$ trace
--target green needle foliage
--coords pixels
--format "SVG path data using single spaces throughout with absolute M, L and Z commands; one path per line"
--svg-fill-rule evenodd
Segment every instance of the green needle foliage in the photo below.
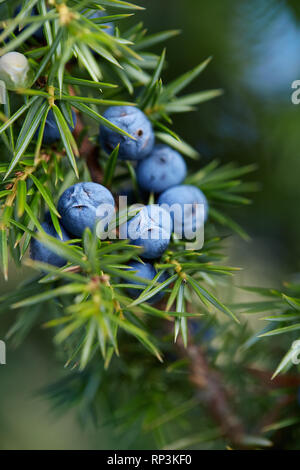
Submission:
M 0 136 L 1 140 L 1 257 L 4 279 L 8 278 L 9 259 L 17 265 L 24 264 L 36 270 L 37 275 L 0 299 L 0 313 L 10 308 L 18 313 L 6 337 L 15 345 L 22 343 L 32 329 L 41 326 L 52 329 L 55 347 L 67 370 L 64 377 L 45 391 L 57 408 L 66 409 L 76 404 L 83 419 L 90 413 L 95 421 L 101 416 L 101 424 L 113 427 L 124 439 L 124 446 L 132 446 L 141 430 L 149 434 L 150 444 L 162 448 L 187 448 L 206 444 L 222 448 L 229 444 L 244 447 L 262 448 L 271 445 L 270 438 L 279 425 L 273 422 L 266 432 L 258 432 L 254 417 L 258 419 L 267 399 L 262 393 L 250 391 L 253 383 L 243 372 L 244 364 L 251 362 L 247 348 L 239 360 L 235 361 L 236 350 L 250 337 L 247 327 L 240 324 L 239 311 L 234 311 L 221 299 L 231 287 L 233 275 L 237 268 L 227 266 L 223 251 L 224 236 L 235 232 L 245 239 L 248 234 L 231 218 L 232 208 L 250 204 L 248 193 L 257 190 L 257 184 L 243 180 L 256 166 L 237 167 L 234 163 L 223 165 L 215 160 L 204 166 L 197 151 L 178 134 L 172 123 L 172 114 L 191 112 L 201 103 L 219 96 L 222 90 L 206 90 L 190 94 L 185 88 L 209 66 L 210 59 L 203 60 L 199 65 L 167 84 L 163 81 L 167 50 L 158 55 L 150 51 L 153 46 L 163 45 L 179 32 L 174 30 L 148 35 L 141 22 L 126 30 L 126 19 L 141 10 L 140 6 L 121 0 L 26 0 L 6 3 L 1 9 L 0 55 L 16 50 L 25 54 L 34 73 L 30 87 L 7 92 L 6 103 L 1 110 Z M 186 250 L 184 242 L 173 238 L 166 252 L 156 264 L 157 276 L 145 286 L 136 301 L 128 296 L 127 287 L 134 288 L 130 281 L 145 282 L 128 269 L 129 260 L 140 260 L 140 249 L 124 240 L 101 241 L 87 228 L 82 239 L 65 243 L 46 234 L 41 227 L 45 212 L 49 210 L 56 232 L 61 235 L 57 202 L 63 191 L 73 183 L 93 179 L 88 153 L 92 153 L 102 183 L 118 195 L 121 189 L 131 184 L 137 196 L 137 202 L 142 202 L 132 163 L 118 161 L 118 147 L 109 156 L 96 144 L 99 124 L 109 126 L 121 134 L 129 135 L 102 117 L 105 107 L 124 104 L 141 108 L 152 122 L 157 140 L 172 146 L 188 159 L 197 170 L 188 174 L 185 182 L 199 187 L 206 194 L 210 209 L 203 248 L 196 250 Z M 247 403 L 257 393 L 252 410 L 237 401 L 236 409 L 244 428 L 235 434 L 225 427 L 230 415 L 218 411 L 219 423 L 212 419 L 209 409 L 214 407 L 213 398 L 225 396 L 222 389 L 223 384 L 230 384 Z M 277 326 L 268 335 L 287 331 L 287 322 L 291 322 L 290 330 L 299 329 L 298 317 L 300 301 L 271 292 L 274 297 L 269 304 L 281 308 Z M 28 259 L 28 249 L 33 236 L 67 260 L 66 266 L 58 268 Z M 207 391 L 196 393 L 189 377 L 195 378 L 193 346 L 201 342 L 199 353 L 209 355 L 205 363 Z M 45 122 L 50 109 L 54 115 L 61 138 L 55 145 L 47 146 L 42 143 Z M 76 110 L 80 129 L 71 134 L 72 109 Z M 212 347 L 204 335 L 212 328 L 219 344 Z M 164 300 L 158 304 L 147 303 L 161 290 L 165 293 Z M 210 366 L 213 378 L 218 371 L 225 375 L 219 386 L 210 378 Z M 45 40 L 40 43 L 33 35 L 42 26 Z M 107 22 L 115 23 L 115 35 L 107 34 Z M 103 17 L 92 19 L 91 14 L 99 10 L 103 11 Z M 258 354 L 256 341 L 251 354 Z M 29 15 L 35 6 L 38 12 L 35 16 Z M 222 351 L 221 366 L 217 359 Z M 21 9 L 14 15 L 17 5 Z
M 240 308 L 243 313 L 252 314 L 265 313 L 263 320 L 267 322 L 267 326 L 256 334 L 254 338 L 250 338 L 248 341 L 249 346 L 259 339 L 267 338 L 279 335 L 283 335 L 288 336 L 289 348 L 277 367 L 272 377 L 273 379 L 279 374 L 288 371 L 294 365 L 298 365 L 300 357 L 300 342 L 299 338 L 300 320 L 300 287 L 299 283 L 294 283 L 290 282 L 285 284 L 285 288 L 283 292 L 275 289 L 249 287 L 244 289 L 250 292 L 257 294 L 262 297 L 262 301 L 255 302 L 240 305 Z

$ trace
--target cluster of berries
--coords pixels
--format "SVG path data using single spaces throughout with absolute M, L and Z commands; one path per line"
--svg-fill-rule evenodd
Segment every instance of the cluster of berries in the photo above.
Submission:
M 154 133 L 151 123 L 147 117 L 140 109 L 130 106 L 118 106 L 108 108 L 103 115 L 106 119 L 131 135 L 135 140 L 125 135 L 121 135 L 110 128 L 101 126 L 99 140 L 101 146 L 108 154 L 119 144 L 119 159 L 136 161 L 136 176 L 138 184 L 142 192 L 154 193 L 157 197 L 157 206 L 147 206 L 130 222 L 128 227 L 130 232 L 130 224 L 136 226 L 139 221 L 141 233 L 150 229 L 153 224 L 159 226 L 164 236 L 150 238 L 158 238 L 158 240 L 150 239 L 151 245 L 138 240 L 137 244 L 142 244 L 144 249 L 143 256 L 150 259 L 159 257 L 166 250 L 172 231 L 179 235 L 186 233 L 195 233 L 206 220 L 208 215 L 208 204 L 205 196 L 201 190 L 195 186 L 182 184 L 186 176 L 187 170 L 185 161 L 179 153 L 167 145 L 156 145 Z M 194 210 L 196 206 L 203 206 L 203 217 L 199 218 Z M 175 206 L 179 207 L 180 211 L 175 212 L 169 209 Z M 164 232 L 169 231 L 169 238 Z
M 62 240 L 66 242 L 76 238 L 81 238 L 85 229 L 88 227 L 93 230 L 99 218 L 97 210 L 101 205 L 105 205 L 114 208 L 114 199 L 110 191 L 102 185 L 91 182 L 78 183 L 68 188 L 61 196 L 58 202 L 58 210 L 61 216 L 60 225 L 62 236 Z M 61 267 L 66 264 L 66 260 L 62 257 L 55 253 L 38 240 L 32 237 L 30 248 L 31 259 Z M 132 262 L 128 268 L 132 270 L 140 277 L 151 280 L 156 276 L 156 271 L 151 263 Z M 42 225 L 43 230 L 49 235 L 58 239 L 60 239 L 52 222 L 50 213 L 48 212 Z M 146 249 L 153 259 L 157 249 L 151 245 L 151 240 L 149 240 Z M 129 289 L 129 294 L 133 297 L 137 297 L 137 289 Z M 162 228 L 152 221 L 153 226 L 149 223 L 149 225 L 159 232 Z M 157 302 L 162 294 L 158 294 L 151 300 Z M 144 241 L 141 234 L 141 238 L 135 241 L 136 245 Z M 162 276 L 161 282 L 166 279 L 166 276 Z M 138 283 L 132 281 L 133 285 Z M 167 237 L 170 238 L 170 232 Z M 169 217 L 169 213 L 165 214 Z
M 143 247 L 142 257 L 147 261 L 159 258 L 167 248 L 176 223 L 176 215 L 167 208 L 177 203 L 182 209 L 182 224 L 195 225 L 196 219 L 192 211 L 187 218 L 184 209 L 185 205 L 203 204 L 204 208 L 204 222 L 207 218 L 208 206 L 204 194 L 195 186 L 181 184 L 186 176 L 186 164 L 181 155 L 170 147 L 165 145 L 155 145 L 155 138 L 151 123 L 144 113 L 136 107 L 128 106 L 115 106 L 107 109 L 104 114 L 105 118 L 132 136 L 135 140 L 120 134 L 105 126 L 101 126 L 99 140 L 103 149 L 109 153 L 119 144 L 119 158 L 123 160 L 131 160 L 137 162 L 136 170 L 137 180 L 141 190 L 154 193 L 157 197 L 157 203 L 145 206 L 130 220 L 123 227 L 123 238 L 129 238 L 131 243 Z M 102 205 L 109 205 L 114 208 L 114 199 L 110 191 L 102 185 L 90 182 L 76 184 L 68 188 L 61 196 L 58 203 L 58 210 L 61 216 L 62 233 L 64 241 L 82 237 L 84 230 L 88 226 L 92 231 L 100 218 L 98 209 Z M 38 240 L 33 239 L 31 243 L 31 255 L 33 259 L 59 266 L 65 265 L 65 260 L 51 251 Z M 129 267 L 140 277 L 152 280 L 157 273 L 151 262 L 131 262 Z M 49 112 L 45 129 L 44 142 L 51 143 L 59 139 L 59 132 L 53 116 Z M 49 213 L 42 225 L 45 232 L 58 238 Z M 136 297 L 139 290 L 132 288 L 130 292 L 131 297 Z M 75 124 L 76 118 L 75 113 L 73 119 Z M 156 302 L 158 297 L 151 300 Z M 132 232 L 136 234 L 132 237 Z

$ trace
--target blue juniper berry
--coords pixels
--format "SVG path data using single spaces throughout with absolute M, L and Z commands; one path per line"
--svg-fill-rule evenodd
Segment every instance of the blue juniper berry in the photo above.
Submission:
M 143 263 L 136 261 L 132 261 L 130 264 L 130 270 L 135 271 L 135 275 L 142 278 L 149 280 L 153 280 L 157 273 L 157 272 L 153 265 L 149 263 Z M 147 287 L 147 284 L 143 284 L 139 281 L 133 281 L 131 280 L 127 283 L 143 286 L 139 289 L 129 288 L 127 289 L 128 293 L 132 299 L 136 299 L 141 293 L 144 288 Z M 164 294 L 163 290 L 162 290 L 151 298 L 148 302 L 151 303 L 156 303 L 163 298 Z M 169 277 L 165 271 L 158 279 L 157 283 L 162 283 Z
M 109 108 L 103 113 L 103 117 L 131 135 L 135 140 L 121 134 L 103 125 L 100 126 L 100 134 L 99 138 L 100 144 L 105 151 L 110 154 L 117 145 L 120 144 L 119 153 L 119 158 L 123 160 L 141 160 L 147 156 L 153 149 L 155 137 L 151 123 L 144 113 L 138 108 L 131 106 L 114 106 Z
M 36 30 L 33 35 L 33 36 L 36 40 L 40 42 L 44 40 L 44 33 L 42 25 L 41 27 Z M 40 15 L 36 6 L 34 6 L 31 11 L 31 15 L 29 16 L 35 16 Z M 15 9 L 14 16 L 14 17 L 18 15 L 21 10 L 21 6 L 19 6 Z M 14 33 L 16 36 L 21 33 L 20 32 L 19 29 L 18 29 L 14 31 Z M 22 30 L 26 29 L 28 27 L 26 24 Z
M 105 32 L 111 36 L 114 36 L 115 28 L 115 26 L 113 22 L 108 22 L 106 23 L 101 23 L 101 27 L 102 26 L 106 27 L 103 29 L 104 31 Z M 98 10 L 97 11 L 93 11 L 93 12 L 88 14 L 88 18 L 90 19 L 94 19 L 96 20 L 108 15 L 106 11 Z
M 114 199 L 110 191 L 102 185 L 91 182 L 86 182 L 82 183 L 78 183 L 68 188 L 61 196 L 58 203 L 58 210 L 61 216 L 62 225 L 75 237 L 82 237 L 84 231 L 88 226 L 92 231 L 96 227 L 96 223 L 104 219 L 108 222 L 114 216 Z
M 200 189 L 192 185 L 177 185 L 161 193 L 158 199 L 158 203 L 163 207 L 170 212 L 173 222 L 174 232 L 182 237 L 191 238 L 192 235 L 203 226 L 208 216 L 208 203 L 206 197 Z M 203 207 L 204 217 L 200 216 L 202 215 L 200 210 L 201 206 Z
M 136 173 L 139 186 L 145 190 L 156 193 L 160 193 L 171 187 L 182 183 L 186 176 L 187 170 L 185 161 L 179 153 L 167 145 L 156 145 L 150 155 L 141 161 L 138 165 Z
M 59 267 L 61 267 L 65 265 L 67 261 L 63 258 L 57 254 L 52 251 L 40 241 L 32 237 L 30 245 L 30 257 L 34 260 L 39 261 Z M 45 217 L 45 221 L 41 224 L 44 231 L 49 235 L 59 240 L 61 240 L 55 229 L 52 222 L 51 218 L 50 213 L 47 213 Z M 69 235 L 62 225 L 60 225 L 62 234 L 62 241 L 67 241 L 71 239 L 70 235 Z
M 142 257 L 148 259 L 152 259 L 160 257 L 165 251 L 169 244 L 172 231 L 172 221 L 168 212 L 156 205 L 149 205 L 143 207 L 130 221 L 121 228 L 121 233 L 123 238 L 129 238 L 132 244 L 143 247 Z
M 60 134 L 59 129 L 56 122 L 53 111 L 50 109 L 47 116 L 44 129 L 43 139 L 43 143 L 46 145 L 50 145 L 60 139 Z M 68 125 L 71 132 L 74 130 L 76 123 L 76 114 L 72 109 L 72 115 L 73 125 L 72 127 L 69 123 Z M 35 134 L 36 139 L 37 138 L 39 132 L 40 126 L 39 126 Z
M 197 319 L 189 319 L 188 324 L 192 335 L 196 337 L 200 337 L 202 341 L 206 343 L 211 341 L 215 338 L 216 334 L 216 330 L 215 329 L 212 325 L 206 324 L 203 320 Z

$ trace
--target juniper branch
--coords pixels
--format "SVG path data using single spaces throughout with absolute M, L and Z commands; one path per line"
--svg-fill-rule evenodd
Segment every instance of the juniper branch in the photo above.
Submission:
M 213 419 L 219 424 L 222 433 L 234 446 L 244 447 L 243 443 L 244 429 L 243 425 L 240 420 L 235 414 L 230 404 L 230 397 L 228 392 L 224 385 L 224 381 L 220 373 L 212 369 L 207 360 L 204 350 L 199 346 L 194 344 L 190 334 L 190 344 L 185 348 L 182 338 L 178 338 L 177 345 L 181 357 L 189 359 L 190 380 L 196 388 L 202 403 L 205 403 Z

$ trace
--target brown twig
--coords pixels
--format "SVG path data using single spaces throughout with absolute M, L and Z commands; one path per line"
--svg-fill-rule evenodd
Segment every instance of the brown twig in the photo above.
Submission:
M 273 389 L 284 387 L 300 387 L 300 379 L 299 375 L 293 374 L 287 374 L 280 376 L 276 376 L 272 381 L 271 378 L 273 373 L 271 371 L 259 369 L 251 367 L 248 367 L 247 370 L 250 374 L 260 381 L 260 384 L 268 388 Z
M 206 358 L 205 351 L 199 346 L 192 342 L 192 335 L 190 335 L 190 341 L 189 346 L 185 347 L 181 338 L 178 339 L 177 344 L 181 357 L 189 358 L 190 379 L 197 389 L 202 403 L 206 405 L 213 419 L 219 424 L 222 434 L 229 440 L 231 444 L 239 448 L 246 448 L 243 437 L 245 436 L 243 425 L 235 413 L 231 404 L 231 398 L 229 393 L 224 384 L 224 381 L 221 374 L 212 368 Z M 277 389 L 283 387 L 299 387 L 300 378 L 295 375 L 289 374 L 284 377 L 277 377 L 271 382 L 271 372 L 248 367 L 247 371 L 257 378 L 261 385 L 269 389 Z M 281 397 L 269 413 L 263 416 L 261 421 L 255 431 L 261 433 L 263 429 L 271 424 L 278 419 L 283 408 L 295 400 L 295 396 L 288 395 Z
M 181 356 L 189 359 L 190 377 L 191 382 L 196 386 L 202 402 L 206 404 L 209 411 L 213 419 L 219 424 L 222 434 L 227 437 L 232 445 L 243 447 L 243 439 L 244 433 L 243 426 L 231 407 L 229 394 L 224 385 L 224 381 L 218 372 L 211 368 L 206 358 L 204 350 L 199 346 L 192 342 L 185 348 L 183 342 L 179 337 L 177 344 Z

